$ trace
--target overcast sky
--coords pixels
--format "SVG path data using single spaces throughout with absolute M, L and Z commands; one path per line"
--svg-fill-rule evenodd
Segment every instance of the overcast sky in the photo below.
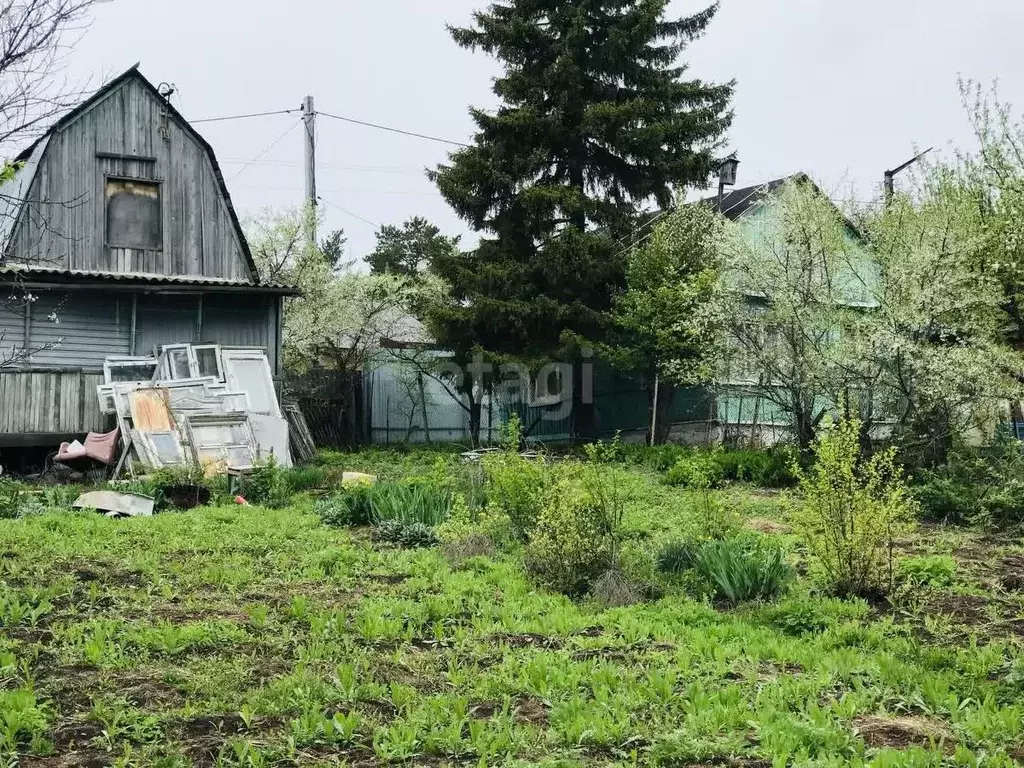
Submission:
M 722 0 L 722 9 L 704 37 L 687 54 L 693 76 L 720 81 L 736 78 L 735 119 L 728 143 L 740 156 L 739 185 L 748 185 L 804 170 L 837 194 L 866 198 L 875 193 L 884 170 L 912 156 L 915 147 L 969 145 L 970 136 L 957 91 L 958 73 L 986 82 L 999 78 L 1001 96 L 1024 109 L 1024 59 L 1019 50 L 1024 11 L 1022 0 Z M 71 74 L 105 80 L 140 60 L 142 73 L 155 82 L 171 81 L 179 88 L 173 102 L 189 120 L 298 107 L 306 93 L 314 96 L 319 110 L 455 140 L 467 141 L 472 131 L 467 105 L 493 106 L 490 84 L 497 67 L 488 57 L 461 50 L 449 38 L 444 24 L 465 24 L 481 2 L 466 0 L 115 0 L 99 8 L 94 25 L 72 53 Z M 344 227 L 355 258 L 373 249 L 375 226 L 422 214 L 453 234 L 466 231 L 422 173 L 447 157 L 444 145 L 319 118 L 318 187 L 326 207 L 328 228 Z M 197 126 L 215 148 L 241 215 L 256 215 L 261 208 L 302 204 L 302 132 L 297 114 Z M 704 7 L 701 2 L 675 0 L 672 11 L 683 15 Z

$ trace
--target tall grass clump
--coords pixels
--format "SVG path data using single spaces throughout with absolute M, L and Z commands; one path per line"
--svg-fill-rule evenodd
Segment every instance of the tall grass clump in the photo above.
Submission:
M 732 604 L 755 600 L 770 600 L 782 593 L 792 577 L 792 571 L 785 561 L 784 553 L 781 548 L 746 537 L 735 537 L 728 539 L 705 542 L 694 558 L 694 568 L 716 591 L 716 595 Z
M 843 420 L 825 431 L 814 444 L 814 464 L 808 469 L 799 471 L 799 498 L 791 512 L 794 529 L 804 542 L 815 565 L 829 588 L 839 596 L 878 596 L 892 589 L 894 578 L 894 547 L 896 539 L 910 530 L 916 511 L 916 504 L 896 462 L 894 447 L 867 458 L 861 456 L 859 437 L 861 424 L 856 420 Z
M 430 484 L 418 483 L 387 482 L 374 485 L 370 496 L 371 521 L 378 526 L 387 523 L 406 525 L 418 524 L 432 528 L 441 524 L 447 520 L 453 504 L 453 495 L 450 490 Z

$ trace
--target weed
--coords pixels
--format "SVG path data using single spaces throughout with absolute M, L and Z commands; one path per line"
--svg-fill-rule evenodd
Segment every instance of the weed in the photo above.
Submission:
M 944 555 L 904 558 L 899 562 L 898 569 L 900 579 L 914 586 L 922 586 L 940 588 L 952 586 L 954 582 L 956 573 L 956 562 L 952 557 Z
M 400 520 L 384 520 L 376 528 L 375 535 L 379 540 L 393 543 L 406 548 L 429 547 L 438 544 L 438 538 L 431 527 L 422 523 L 407 523 Z
M 371 515 L 373 523 L 378 526 L 385 522 L 397 522 L 407 526 L 415 524 L 432 528 L 444 523 L 451 511 L 453 499 L 450 491 L 433 485 L 420 483 L 379 483 L 371 488 Z
M 663 546 L 657 557 L 657 570 L 664 575 L 678 575 L 693 568 L 696 562 L 699 548 L 693 541 L 674 541 Z
M 288 505 L 291 497 L 292 490 L 287 477 L 274 456 L 272 454 L 267 460 L 257 463 L 245 477 L 242 491 L 246 499 L 250 503 L 270 508 L 280 508 Z
M 717 596 L 733 604 L 758 599 L 772 599 L 781 593 L 787 585 L 792 575 L 791 570 L 786 564 L 784 554 L 779 548 L 753 539 L 737 537 L 730 539 L 706 542 L 700 549 L 695 560 L 695 569 L 716 588 Z
M 372 508 L 373 488 L 370 484 L 358 483 L 347 487 L 332 495 L 321 498 L 316 502 L 315 509 L 320 518 L 326 525 L 333 526 L 367 525 L 371 522 Z
M 665 480 L 667 484 L 697 489 L 712 489 L 720 486 L 724 479 L 724 472 L 715 454 L 708 452 L 701 452 L 684 456 L 678 460 L 666 474 Z

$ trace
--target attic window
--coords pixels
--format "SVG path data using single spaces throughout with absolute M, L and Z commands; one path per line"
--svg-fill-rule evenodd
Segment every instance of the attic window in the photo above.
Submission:
M 160 188 L 160 183 L 131 179 L 107 178 L 105 189 L 106 219 L 106 239 L 108 247 L 156 251 L 161 251 L 163 246 Z

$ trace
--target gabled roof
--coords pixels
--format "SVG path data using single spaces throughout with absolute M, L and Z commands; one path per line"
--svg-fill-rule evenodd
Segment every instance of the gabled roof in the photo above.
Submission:
M 718 196 L 706 198 L 700 202 L 710 204 L 729 219 L 735 221 L 760 204 L 790 181 L 809 181 L 808 177 L 801 172 L 793 175 L 772 180 L 758 185 L 737 189 L 732 189 L 723 196 L 720 206 Z
M 768 200 L 773 195 L 788 183 L 809 184 L 816 192 L 832 202 L 831 200 L 805 172 L 799 172 L 792 175 L 768 181 L 758 185 L 733 190 L 724 195 L 720 204 L 717 196 L 701 199 L 700 203 L 709 204 L 729 219 L 735 221 L 739 219 Z M 863 239 L 863 234 L 858 228 L 840 208 L 832 203 L 849 230 L 859 239 Z
M 230 219 L 239 239 L 243 254 L 255 284 L 259 283 L 259 273 L 233 204 L 223 175 L 212 147 L 190 124 L 170 102 L 160 95 L 158 90 L 139 70 L 137 63 L 122 74 L 108 82 L 90 97 L 64 115 L 39 138 L 17 156 L 16 161 L 26 163 L 11 184 L 17 183 L 17 189 L 27 191 L 30 187 L 38 166 L 38 159 L 45 150 L 45 144 L 51 135 L 67 126 L 127 81 L 135 79 L 164 104 L 170 116 L 201 146 L 211 163 L 215 180 L 225 203 Z M 4 185 L 0 190 L 0 200 L 14 198 L 15 188 Z M 6 225 L 0 223 L 0 231 Z

